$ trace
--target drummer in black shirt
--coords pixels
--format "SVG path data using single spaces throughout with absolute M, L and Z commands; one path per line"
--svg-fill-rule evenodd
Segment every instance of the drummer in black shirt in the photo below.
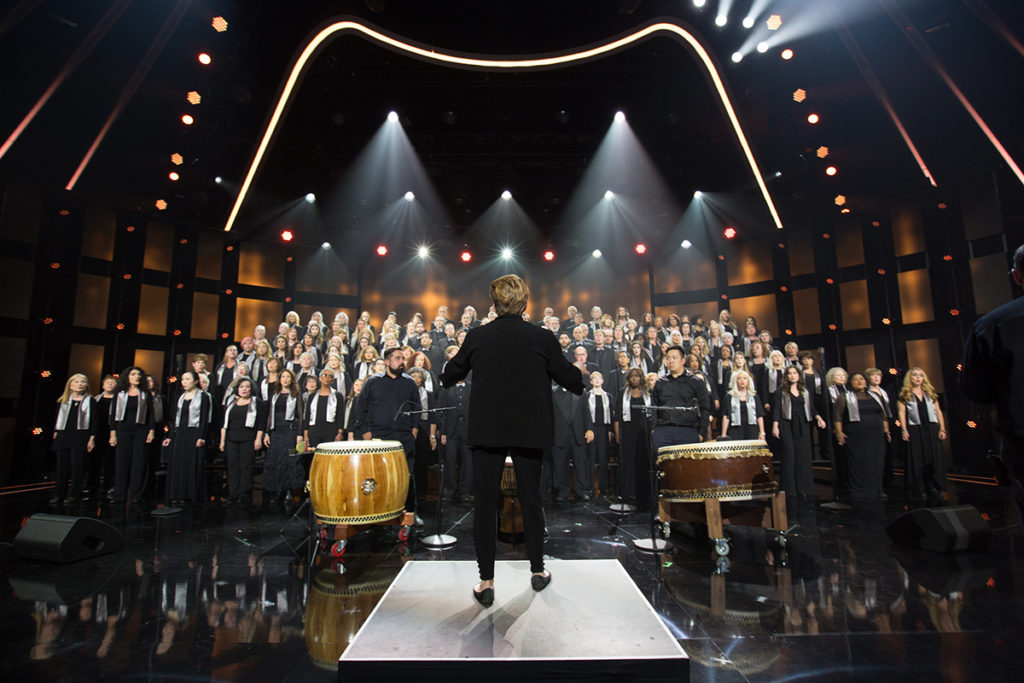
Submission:
M 700 435 L 707 427 L 711 416 L 709 395 L 705 383 L 700 379 L 686 374 L 683 361 L 684 356 L 683 349 L 679 346 L 671 346 L 665 351 L 664 361 L 669 373 L 657 380 L 652 393 L 652 401 L 655 406 L 678 408 L 678 410 L 657 410 L 655 417 L 654 442 L 656 447 L 694 443 L 700 441 Z

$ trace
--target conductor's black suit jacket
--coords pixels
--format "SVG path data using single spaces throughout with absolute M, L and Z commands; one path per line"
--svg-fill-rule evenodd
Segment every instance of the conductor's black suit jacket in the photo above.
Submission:
M 556 382 L 576 394 L 581 394 L 584 389 L 581 371 L 566 360 L 554 336 L 548 331 L 530 324 L 517 315 L 502 315 L 486 325 L 470 330 L 460 350 L 446 365 L 441 377 L 442 384 L 448 388 L 472 371 L 473 379 L 468 418 L 468 442 L 471 446 L 494 447 L 550 448 L 553 442 L 554 435 L 551 381 Z

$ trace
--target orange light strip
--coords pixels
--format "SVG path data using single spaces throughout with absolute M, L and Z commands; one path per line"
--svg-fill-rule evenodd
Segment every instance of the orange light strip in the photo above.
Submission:
M 122 0 L 112 6 L 93 28 L 85 39 L 76 49 L 51 84 L 6 140 L 0 148 L 0 159 L 2 159 L 68 76 L 75 71 L 88 54 L 92 51 L 131 3 L 131 0 Z
M 295 87 L 307 63 L 319 47 L 329 38 L 340 32 L 352 31 L 385 45 L 424 59 L 462 67 L 507 70 L 517 70 L 552 67 L 592 59 L 623 48 L 650 36 L 660 33 L 675 34 L 691 46 L 708 72 L 763 196 L 767 207 L 777 228 L 784 227 L 725 88 L 722 78 L 708 52 L 693 35 L 680 26 L 669 22 L 654 23 L 626 36 L 592 48 L 556 56 L 520 59 L 495 59 L 461 56 L 422 47 L 394 38 L 355 21 L 345 20 L 328 25 L 309 42 L 299 55 L 286 81 L 223 230 L 230 232 Z
M 945 83 L 948 87 L 1019 180 L 1024 186 L 1024 173 L 1019 166 L 956 84 L 943 66 L 940 60 L 900 8 L 888 0 L 882 0 L 882 4 L 886 9 L 895 23 L 902 29 L 907 38 L 919 53 Z

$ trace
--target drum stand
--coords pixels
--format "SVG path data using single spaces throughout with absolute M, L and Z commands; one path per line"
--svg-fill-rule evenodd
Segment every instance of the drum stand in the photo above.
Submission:
M 438 443 L 439 453 L 438 488 L 437 507 L 436 511 L 437 527 L 436 533 L 420 539 L 421 543 L 429 548 L 440 550 L 455 545 L 458 539 L 451 535 L 443 533 L 443 513 L 444 483 L 446 452 L 446 447 Z M 444 419 L 444 413 L 455 408 L 450 407 L 420 411 L 412 411 L 412 413 L 437 413 L 439 418 L 438 432 L 443 433 Z

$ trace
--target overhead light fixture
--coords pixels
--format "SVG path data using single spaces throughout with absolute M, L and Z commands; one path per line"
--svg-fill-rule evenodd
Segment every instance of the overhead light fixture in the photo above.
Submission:
M 315 202 L 316 201 L 316 197 L 314 193 L 307 193 L 304 198 L 306 202 L 311 204 Z
M 735 51 L 731 56 L 731 60 L 735 63 L 740 63 L 743 59 L 743 55 L 740 51 Z
M 829 156 L 830 149 L 826 146 L 821 146 L 816 150 L 816 154 L 819 158 L 824 159 Z
M 460 258 L 462 262 L 466 263 L 470 262 L 472 258 L 472 253 L 468 250 L 463 250 L 460 254 Z
M 501 199 L 505 201 L 508 201 L 512 199 L 512 193 L 508 190 L 504 190 L 501 194 Z
M 218 184 L 222 184 L 223 182 L 223 178 L 220 176 L 216 176 L 214 180 L 215 183 Z
M 544 260 L 550 262 L 555 259 L 555 252 L 549 249 L 544 252 L 543 255 Z
M 753 16 L 746 16 L 742 22 L 742 26 L 747 29 L 752 29 L 754 26 L 756 21 Z
M 417 250 L 417 254 L 420 259 L 425 259 L 429 257 L 429 248 L 425 245 L 420 245 Z
M 680 245 L 683 249 L 687 249 L 691 248 L 692 244 L 691 240 L 685 239 L 681 242 L 681 245 Z
M 790 48 L 786 48 L 779 54 L 783 60 L 791 60 L 794 56 L 794 51 Z
M 294 238 L 294 233 L 289 229 L 284 229 L 280 234 L 281 239 L 286 242 L 291 242 Z
M 390 111 L 387 116 L 387 121 L 393 123 L 398 122 L 399 118 L 397 113 L 394 111 Z
M 834 203 L 838 206 L 842 206 L 846 204 L 847 200 L 845 196 L 840 194 L 835 196 Z
M 415 194 L 411 191 L 407 191 L 404 196 L 405 201 L 410 202 L 412 202 L 415 198 Z
M 175 171 L 171 171 L 168 175 L 169 179 L 172 181 L 176 181 L 180 179 L 180 175 Z
M 825 171 L 828 176 L 835 176 L 837 173 L 837 168 L 834 166 L 828 166 Z
M 200 63 L 204 65 L 208 65 L 211 64 L 212 60 L 211 56 L 207 53 L 203 52 L 198 54 L 197 58 Z
M 199 105 L 201 102 L 201 98 L 200 94 L 196 91 L 188 91 L 186 98 L 189 103 L 193 105 Z
M 506 247 L 501 250 L 501 258 L 506 261 L 512 259 L 514 254 L 511 248 Z
M 637 243 L 635 246 L 635 252 L 639 255 L 644 255 L 647 251 L 647 246 L 643 243 Z
M 166 209 L 168 205 L 164 199 L 159 199 L 155 201 L 155 206 L 158 210 L 162 211 Z
M 693 1 L 693 5 L 697 8 L 703 8 L 706 4 L 706 0 L 691 0 Z
M 596 259 L 598 259 L 602 257 L 602 253 L 600 249 L 594 249 L 592 253 L 592 257 Z
M 609 201 L 613 199 L 614 199 L 615 195 L 613 191 L 611 190 L 607 190 L 604 194 L 604 199 Z
M 811 113 L 807 118 L 808 123 L 813 125 L 819 123 L 821 117 L 816 113 Z
M 694 200 L 695 199 L 700 199 L 703 195 L 702 191 L 698 190 L 696 190 L 693 195 Z
M 720 27 L 724 27 L 728 24 L 728 19 L 725 14 L 721 14 L 716 17 L 715 22 L 716 26 Z
M 388 251 L 388 246 L 381 244 L 376 247 L 376 251 L 377 255 L 382 257 L 387 255 Z
M 175 165 L 183 165 L 183 156 L 177 153 L 173 153 L 170 158 L 171 162 Z
M 228 27 L 228 23 L 222 16 L 218 16 L 213 18 L 211 24 L 214 29 L 218 32 L 225 32 Z
M 625 122 L 626 118 L 624 113 L 621 111 L 617 111 L 614 116 L 614 122 L 619 123 Z
M 181 118 L 182 123 L 186 125 L 192 125 L 194 122 L 194 117 L 189 114 L 184 114 Z
M 767 52 L 770 46 L 767 41 L 762 41 L 757 44 L 756 48 L 759 53 L 763 53 Z
M 325 250 L 329 250 L 331 248 L 331 244 L 326 241 L 321 244 L 321 249 Z
M 732 226 L 728 226 L 723 230 L 723 234 L 725 238 L 730 240 L 735 238 L 737 234 L 737 230 Z

